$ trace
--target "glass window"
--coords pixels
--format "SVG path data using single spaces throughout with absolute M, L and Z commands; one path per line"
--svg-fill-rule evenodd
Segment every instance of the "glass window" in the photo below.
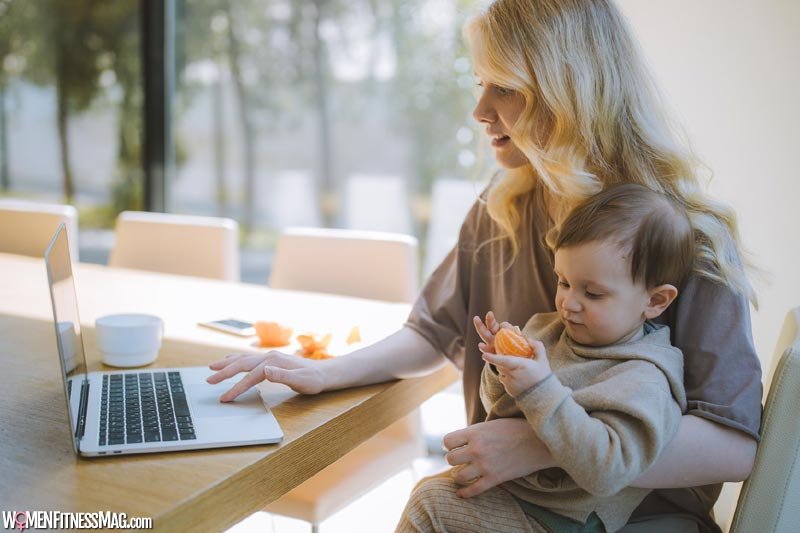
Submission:
M 473 75 L 460 30 L 473 2 L 450 0 L 354 0 L 236 1 L 184 0 L 177 11 L 177 86 L 173 109 L 176 150 L 174 194 L 177 212 L 227 216 L 237 219 L 243 229 L 243 280 L 266 281 L 270 252 L 279 229 L 289 226 L 328 226 L 402 232 L 419 236 L 422 250 L 431 213 L 431 185 L 439 179 L 454 180 L 469 192 L 456 195 L 470 204 L 481 189 L 474 183 L 477 155 L 476 126 L 471 117 Z M 450 247 L 467 207 L 452 210 L 457 220 L 446 225 Z
M 115 214 L 123 209 L 142 209 L 142 175 L 140 159 L 142 94 L 138 2 L 133 0 L 99 3 L 89 0 L 13 0 L 0 3 L 0 196 L 11 196 L 57 203 L 71 203 L 78 207 L 82 232 L 81 259 L 104 262 L 109 238 L 101 233 L 98 240 L 92 230 L 112 227 Z
M 487 170 L 476 164 L 485 158 L 477 146 L 477 126 L 471 118 L 473 71 L 460 31 L 476 0 L 238 0 L 181 0 L 175 3 L 175 92 L 172 105 L 175 150 L 172 210 L 184 213 L 235 217 L 243 229 L 243 280 L 265 282 L 277 233 L 287 226 L 327 226 L 402 232 L 416 235 L 425 254 L 423 272 L 429 272 L 452 245 L 468 205 L 476 198 Z M 131 0 L 98 3 L 91 0 L 0 0 L 0 195 L 74 204 L 79 208 L 81 261 L 105 262 L 111 245 L 113 222 L 120 210 L 144 208 L 142 157 L 143 113 L 142 44 L 139 1 Z

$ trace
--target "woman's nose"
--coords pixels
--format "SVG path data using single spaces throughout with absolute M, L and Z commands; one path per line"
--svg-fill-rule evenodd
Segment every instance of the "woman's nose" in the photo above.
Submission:
M 487 91 L 483 91 L 473 111 L 473 118 L 480 123 L 494 123 L 497 119 L 497 115 L 487 95 Z

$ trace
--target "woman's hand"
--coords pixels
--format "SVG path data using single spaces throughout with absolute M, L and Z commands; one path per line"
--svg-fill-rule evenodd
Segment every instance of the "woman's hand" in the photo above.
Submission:
M 207 379 L 208 383 L 215 384 L 243 372 L 248 372 L 242 379 L 220 397 L 220 401 L 225 402 L 233 401 L 237 397 L 265 379 L 273 382 L 282 383 L 290 387 L 295 391 L 302 394 L 316 394 L 322 391 L 325 386 L 323 369 L 324 362 L 306 359 L 295 355 L 286 354 L 276 351 L 271 351 L 266 354 L 230 354 L 224 359 L 211 364 L 210 369 L 218 371 Z
M 506 481 L 525 476 L 537 471 L 556 465 L 549 451 L 538 438 L 526 420 L 519 418 L 502 418 L 472 425 L 466 428 L 447 434 L 442 442 L 448 451 L 445 457 L 449 464 L 458 467 L 453 473 L 453 480 L 465 486 L 457 492 L 458 496 L 466 498 L 475 496 Z

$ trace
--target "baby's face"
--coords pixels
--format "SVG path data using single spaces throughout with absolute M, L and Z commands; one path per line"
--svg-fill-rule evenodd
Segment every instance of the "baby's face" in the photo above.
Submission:
M 630 259 L 613 243 L 597 241 L 560 249 L 555 252 L 555 271 L 558 276 L 558 286 L 555 304 L 567 332 L 573 340 L 581 344 L 599 346 L 615 344 L 639 328 L 645 320 L 645 310 L 650 300 L 650 296 L 643 283 L 634 283 L 630 271 Z

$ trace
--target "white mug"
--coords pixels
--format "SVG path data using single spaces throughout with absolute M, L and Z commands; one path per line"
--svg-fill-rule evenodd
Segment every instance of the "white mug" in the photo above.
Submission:
M 156 316 L 143 314 L 114 314 L 98 318 L 95 323 L 98 346 L 106 365 L 118 367 L 133 367 L 146 365 L 152 363 L 157 357 L 161 344 L 164 326 L 162 319 Z

